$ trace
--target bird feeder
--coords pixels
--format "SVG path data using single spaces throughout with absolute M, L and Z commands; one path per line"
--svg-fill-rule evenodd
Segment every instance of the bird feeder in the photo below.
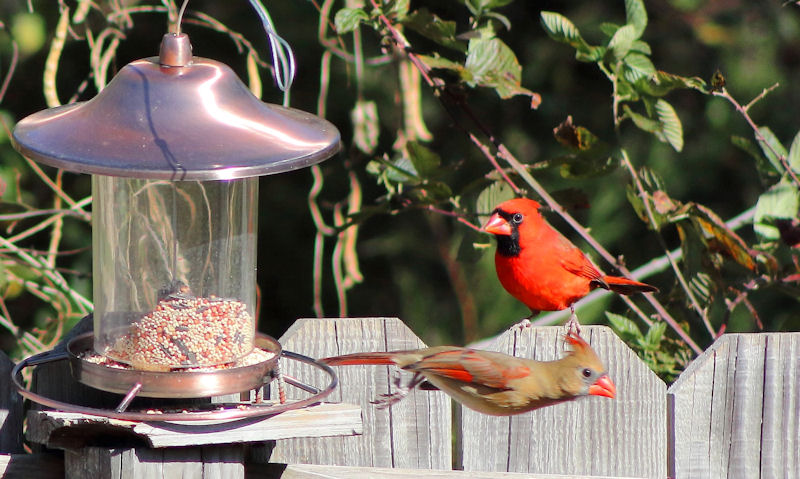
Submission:
M 278 341 L 256 334 L 256 271 L 258 176 L 282 173 L 316 164 L 335 154 L 340 148 L 340 132 L 329 122 L 306 112 L 260 102 L 226 64 L 193 56 L 186 34 L 165 34 L 159 56 L 135 61 L 125 66 L 94 99 L 40 111 L 20 121 L 12 134 L 16 148 L 26 157 L 49 166 L 92 175 L 93 285 L 93 334 L 69 346 L 79 381 L 111 392 L 136 394 L 155 397 L 194 397 L 242 391 L 259 385 L 277 360 L 247 359 L 260 350 L 280 355 Z

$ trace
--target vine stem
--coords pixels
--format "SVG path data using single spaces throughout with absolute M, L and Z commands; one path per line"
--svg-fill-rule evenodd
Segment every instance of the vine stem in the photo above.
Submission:
M 770 87 L 765 89 L 745 106 L 743 106 L 723 87 L 718 91 L 712 91 L 710 94 L 723 98 L 733 105 L 737 112 L 739 112 L 754 132 L 757 141 L 765 146 L 778 160 L 781 165 L 786 171 L 796 185 L 800 188 L 800 181 L 791 166 L 788 162 L 786 156 L 778 153 L 762 134 L 758 126 L 749 114 L 749 109 L 766 96 L 770 92 L 778 87 L 780 83 L 776 83 Z
M 677 264 L 671 256 L 667 245 L 663 238 L 658 232 L 657 223 L 645 190 L 639 177 L 625 149 L 621 149 L 622 162 L 628 170 L 635 185 L 639 195 L 642 201 L 651 226 L 656 233 L 655 235 L 660 245 L 665 252 L 665 255 L 675 274 L 677 279 L 690 301 L 693 307 L 702 320 L 702 321 L 712 338 L 716 338 L 716 332 L 710 323 L 706 313 L 699 304 L 689 285 Z

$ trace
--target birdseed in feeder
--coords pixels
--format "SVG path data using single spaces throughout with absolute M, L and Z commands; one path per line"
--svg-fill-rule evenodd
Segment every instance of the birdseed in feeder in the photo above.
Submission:
M 171 369 L 230 363 L 251 352 L 254 340 L 252 319 L 243 302 L 233 299 L 196 297 L 180 293 L 165 296 L 157 304 L 156 308 L 132 324 L 128 333 L 120 337 L 107 354 L 114 359 L 131 365 L 135 369 L 154 371 L 167 371 Z

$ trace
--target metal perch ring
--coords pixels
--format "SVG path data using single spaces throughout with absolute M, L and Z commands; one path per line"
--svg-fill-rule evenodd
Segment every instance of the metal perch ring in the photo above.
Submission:
M 129 421 L 193 421 L 230 420 L 271 415 L 308 406 L 320 402 L 334 390 L 338 383 L 337 375 L 329 366 L 304 355 L 280 349 L 280 345 L 273 339 L 265 335 L 257 335 L 256 345 L 277 345 L 278 351 L 273 361 L 254 387 L 238 389 L 240 391 L 260 388 L 272 380 L 279 357 L 301 362 L 317 368 L 327 374 L 330 380 L 326 387 L 321 389 L 303 383 L 295 378 L 283 376 L 285 382 L 312 394 L 307 398 L 283 404 L 272 404 L 247 402 L 216 404 L 208 404 L 216 410 L 183 410 L 179 412 L 152 413 L 131 411 L 125 411 L 132 400 L 148 387 L 147 381 L 154 379 L 159 387 L 163 387 L 163 376 L 181 375 L 181 379 L 200 384 L 217 383 L 220 372 L 228 372 L 234 369 L 203 372 L 178 372 L 164 373 L 145 371 L 136 371 L 128 375 L 128 386 L 125 390 L 125 395 L 116 410 L 87 407 L 56 400 L 33 392 L 25 387 L 20 380 L 21 373 L 25 368 L 62 360 L 71 360 L 74 374 L 76 365 L 80 368 L 85 362 L 74 354 L 74 346 L 85 347 L 87 341 L 91 342 L 92 332 L 74 338 L 65 349 L 49 351 L 32 356 L 23 360 L 14 367 L 11 373 L 11 379 L 20 395 L 39 404 L 58 410 Z M 121 371 L 125 380 L 124 374 L 132 371 L 115 369 L 109 375 L 117 376 Z M 233 381 L 236 385 L 240 378 L 234 377 Z M 79 369 L 78 374 L 86 373 Z M 201 395 L 183 397 L 202 397 Z M 168 397 L 163 395 L 154 397 Z

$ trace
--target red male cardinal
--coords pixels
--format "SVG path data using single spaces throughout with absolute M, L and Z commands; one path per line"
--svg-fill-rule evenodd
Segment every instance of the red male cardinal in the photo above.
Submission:
M 570 307 L 573 312 L 570 322 L 571 326 L 577 326 L 574 315 L 573 303 L 585 296 L 593 289 L 599 287 L 621 294 L 627 295 L 637 292 L 652 292 L 658 290 L 654 286 L 620 277 L 603 275 L 576 246 L 549 225 L 539 213 L 540 203 L 526 198 L 517 198 L 502 203 L 496 207 L 487 223 L 483 226 L 483 230 L 495 235 L 497 240 L 495 262 L 498 278 L 503 286 L 510 294 L 530 308 L 533 316 L 541 311 L 561 310 Z
M 519 358 L 501 353 L 450 346 L 444 346 L 413 350 L 388 352 L 358 353 L 322 359 L 324 363 L 335 366 L 368 364 L 377 365 L 395 365 L 400 368 L 415 373 L 408 385 L 392 395 L 384 395 L 377 403 L 384 408 L 400 400 L 413 388 L 426 380 L 470 409 L 490 415 L 501 416 L 513 415 L 587 395 L 594 395 L 614 398 L 616 393 L 615 385 L 607 375 L 603 364 L 588 344 L 579 335 L 569 334 L 565 338 L 572 346 L 572 350 L 564 357 L 558 360 L 545 362 Z

